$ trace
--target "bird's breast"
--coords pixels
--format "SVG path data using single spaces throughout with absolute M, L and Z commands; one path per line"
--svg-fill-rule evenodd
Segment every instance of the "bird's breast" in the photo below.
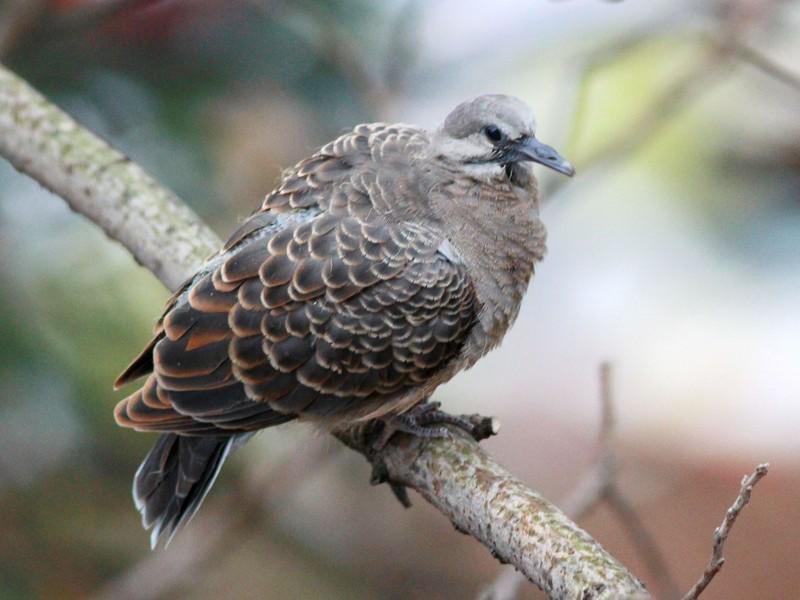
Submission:
M 546 246 L 546 231 L 537 214 L 527 210 L 505 220 L 505 226 L 487 228 L 477 224 L 468 242 L 460 244 L 469 248 L 461 251 L 469 270 L 480 306 L 478 319 L 465 348 L 466 356 L 472 363 L 499 344 L 516 319 L 523 299 L 534 272 L 535 264 L 544 257 Z

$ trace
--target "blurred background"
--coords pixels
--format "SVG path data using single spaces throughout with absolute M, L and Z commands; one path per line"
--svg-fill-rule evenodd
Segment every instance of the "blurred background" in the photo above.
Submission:
M 688 589 L 708 559 L 712 531 L 735 496 L 741 476 L 762 460 L 773 464 L 728 542 L 727 564 L 703 598 L 797 598 L 800 587 L 800 52 L 800 2 L 769 0 L 562 1 L 366 0 L 0 0 L 0 59 L 52 100 L 129 155 L 181 196 L 224 237 L 274 186 L 281 170 L 356 123 L 380 119 L 435 126 L 457 102 L 488 91 L 516 94 L 535 107 L 540 138 L 560 149 L 579 169 L 573 181 L 541 173 L 550 246 L 513 329 L 500 349 L 436 393 L 450 411 L 493 413 L 505 424 L 501 435 L 485 443 L 500 462 L 554 501 L 566 497 L 595 459 L 600 415 L 598 364 L 612 360 L 621 489 L 657 542 L 668 567 L 652 571 L 624 525 L 602 506 L 580 522 L 657 592 Z M 370 487 L 364 459 L 299 424 L 261 434 L 230 462 L 199 515 L 168 549 L 151 553 L 130 498 L 131 476 L 154 437 L 116 428 L 110 411 L 123 392 L 111 392 L 111 381 L 146 342 L 168 292 L 121 248 L 51 195 L 4 163 L 0 164 L 0 584 L 0 599 L 333 598 L 338 599 L 475 598 L 503 569 L 474 539 L 461 535 L 420 499 L 404 511 L 385 487 Z M 532 586 L 524 586 L 519 598 L 542 598 Z

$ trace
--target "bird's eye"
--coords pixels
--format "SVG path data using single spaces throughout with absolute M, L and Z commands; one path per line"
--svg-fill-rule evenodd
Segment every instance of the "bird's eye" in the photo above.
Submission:
M 501 131 L 496 125 L 490 125 L 485 127 L 483 131 L 485 135 L 491 142 L 495 143 L 501 141 L 503 135 Z

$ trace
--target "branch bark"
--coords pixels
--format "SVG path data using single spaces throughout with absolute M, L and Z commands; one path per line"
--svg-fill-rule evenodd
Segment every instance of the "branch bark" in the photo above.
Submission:
M 25 82 L 0 65 L 0 154 L 16 168 L 65 200 L 71 208 L 101 227 L 109 237 L 121 243 L 133 256 L 137 262 L 149 270 L 171 290 L 175 290 L 185 278 L 193 274 L 206 256 L 218 250 L 222 242 L 187 205 L 149 176 L 143 169 L 82 126 L 35 91 Z
M 391 443 L 376 456 L 373 451 L 371 423 L 338 435 L 340 440 L 365 456 L 382 470 L 376 480 L 386 478 L 391 482 L 413 488 L 450 519 L 457 530 L 470 535 L 486 545 L 499 561 L 511 564 L 552 598 L 609 599 L 645 599 L 650 597 L 641 583 L 560 510 L 536 492 L 528 488 L 500 465 L 473 440 L 455 429 L 449 438 L 427 439 L 405 435 L 394 435 Z
M 413 488 L 451 520 L 455 527 L 484 543 L 499 560 L 511 563 L 554 599 L 650 599 L 642 584 L 588 535 L 558 509 L 495 462 L 475 441 L 456 434 L 447 439 L 427 440 L 398 435 L 375 457 L 367 425 L 341 434 L 340 439 L 372 461 L 379 460 L 388 481 Z M 219 239 L 193 212 L 134 163 L 74 121 L 10 71 L 0 66 L 0 154 L 16 167 L 67 201 L 71 208 L 97 224 L 172 290 L 198 269 L 204 257 L 219 248 Z

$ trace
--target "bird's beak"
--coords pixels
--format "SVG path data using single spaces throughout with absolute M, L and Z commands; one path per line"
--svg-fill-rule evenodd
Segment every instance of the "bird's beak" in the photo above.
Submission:
M 531 161 L 539 163 L 558 172 L 571 177 L 575 174 L 575 170 L 571 164 L 565 159 L 552 147 L 541 142 L 534 137 L 526 136 L 512 142 L 510 150 L 514 161 Z

